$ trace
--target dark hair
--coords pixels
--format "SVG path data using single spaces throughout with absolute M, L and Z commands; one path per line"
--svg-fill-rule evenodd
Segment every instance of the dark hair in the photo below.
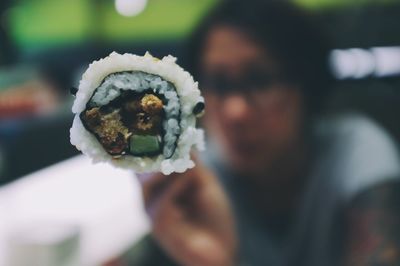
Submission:
M 326 38 L 317 27 L 317 23 L 311 15 L 288 1 L 277 0 L 273 1 L 264 0 L 230 0 L 226 0 L 217 5 L 200 24 L 188 42 L 185 66 L 190 70 L 197 80 L 200 76 L 199 62 L 202 55 L 204 43 L 208 33 L 217 25 L 229 25 L 243 31 L 270 51 L 283 67 L 283 71 L 288 80 L 300 86 L 305 96 L 307 108 L 313 112 L 319 111 L 324 97 L 328 94 L 331 83 L 333 79 L 330 73 L 328 63 L 329 46 Z

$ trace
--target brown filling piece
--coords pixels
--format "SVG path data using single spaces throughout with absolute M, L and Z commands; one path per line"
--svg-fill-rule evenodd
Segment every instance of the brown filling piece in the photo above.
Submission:
M 108 153 L 112 155 L 123 155 L 129 148 L 129 139 L 132 134 L 141 135 L 162 135 L 163 105 L 162 100 L 157 96 L 153 94 L 143 94 L 117 99 L 116 104 L 111 103 L 100 108 L 96 107 L 87 110 L 80 116 L 88 130 L 95 134 L 100 142 Z

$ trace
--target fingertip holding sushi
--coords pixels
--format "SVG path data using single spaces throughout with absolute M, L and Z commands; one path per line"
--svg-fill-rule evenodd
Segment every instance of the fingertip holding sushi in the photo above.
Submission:
M 71 143 L 80 151 L 91 158 L 93 162 L 107 162 L 117 167 L 133 170 L 138 173 L 155 172 L 159 171 L 166 175 L 176 172 L 180 173 L 195 166 L 190 157 L 192 147 L 202 151 L 205 147 L 203 130 L 196 127 L 196 117 L 199 113 L 199 106 L 204 108 L 204 99 L 201 95 L 197 83 L 189 73 L 176 64 L 176 57 L 168 56 L 161 59 L 156 58 L 147 53 L 143 57 L 131 54 L 120 54 L 113 52 L 108 56 L 92 63 L 82 76 L 73 106 L 72 111 L 75 115 L 70 132 Z M 114 130 L 115 123 L 110 122 L 108 127 L 106 116 L 111 117 L 110 111 L 101 111 L 111 104 L 115 108 L 115 102 L 122 98 L 125 94 L 134 99 L 128 103 L 121 101 L 126 105 L 130 104 L 130 109 L 142 108 L 141 104 L 145 103 L 149 105 L 145 110 L 157 107 L 157 96 L 165 101 L 163 122 L 158 122 L 160 118 L 153 120 L 159 123 L 163 133 L 157 138 L 162 139 L 163 148 L 157 154 L 138 156 L 133 155 L 131 151 L 140 151 L 144 148 L 151 148 L 154 152 L 158 148 L 155 138 L 137 137 L 133 139 L 148 140 L 143 146 L 136 149 L 130 149 L 123 146 L 121 155 L 110 153 L 110 149 L 106 150 L 103 142 L 100 141 L 103 132 L 94 130 L 97 128 L 88 126 L 87 116 L 88 110 L 108 113 L 100 119 L 101 126 Z M 158 117 L 148 117 L 140 123 L 135 120 L 133 132 L 121 134 L 122 139 L 129 144 L 135 142 L 127 140 L 137 131 L 141 134 L 155 134 L 156 126 L 152 129 L 152 123 L 148 128 L 141 125 Z M 114 141 L 111 146 L 116 147 Z M 122 112 L 121 108 L 115 110 Z M 142 101 L 136 99 L 141 97 Z

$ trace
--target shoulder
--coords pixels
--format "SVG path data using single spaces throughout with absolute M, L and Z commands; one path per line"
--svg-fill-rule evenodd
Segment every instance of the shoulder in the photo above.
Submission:
M 323 121 L 318 123 L 316 129 L 317 134 L 324 144 L 324 148 L 322 151 L 327 157 L 326 169 L 333 180 L 345 198 L 351 198 L 357 193 L 376 185 L 395 179 L 400 178 L 400 157 L 397 144 L 393 138 L 378 124 L 371 119 L 360 114 L 344 114 L 328 118 Z

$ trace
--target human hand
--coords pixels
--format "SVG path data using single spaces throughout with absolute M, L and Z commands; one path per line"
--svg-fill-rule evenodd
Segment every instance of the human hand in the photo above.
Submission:
M 168 176 L 158 173 L 150 175 L 138 175 L 142 185 L 145 207 L 152 223 L 152 233 L 165 252 L 182 265 L 193 266 L 222 266 L 234 264 L 237 243 L 232 213 L 227 198 L 214 174 L 198 161 L 195 168 L 189 170 L 182 174 L 175 173 Z

